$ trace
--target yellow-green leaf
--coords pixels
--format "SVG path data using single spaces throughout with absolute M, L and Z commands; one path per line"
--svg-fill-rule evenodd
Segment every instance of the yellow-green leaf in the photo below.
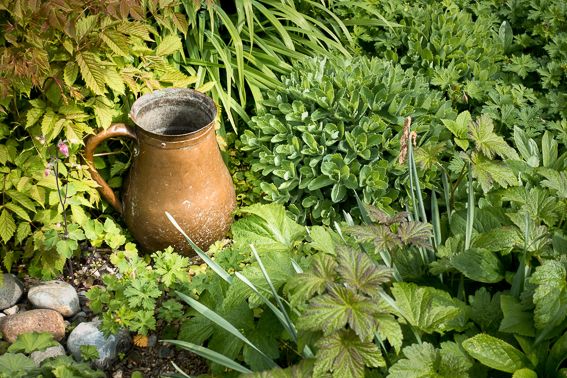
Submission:
M 175 52 L 182 50 L 182 46 L 181 41 L 179 37 L 175 35 L 169 35 L 164 37 L 157 47 L 155 54 L 159 56 L 165 56 L 170 55 Z
M 11 238 L 16 230 L 16 226 L 13 218 L 11 214 L 5 209 L 3 209 L 0 215 L 0 236 L 6 244 Z
M 207 82 L 195 89 L 200 92 L 205 93 L 212 89 L 215 85 L 215 82 L 211 81 Z
M 90 88 L 96 95 L 102 95 L 106 92 L 105 85 L 105 71 L 96 55 L 90 52 L 78 52 L 76 56 L 76 61 L 79 67 L 82 76 L 88 88 Z
M 64 71 L 64 81 L 66 85 L 71 86 L 73 85 L 76 80 L 78 75 L 79 69 L 78 65 L 74 62 L 73 61 L 69 61 L 66 65 Z
M 34 108 L 29 109 L 27 113 L 26 114 L 26 128 L 30 127 L 36 124 L 44 113 L 44 109 L 40 108 L 32 107 Z
M 118 94 L 123 95 L 125 91 L 125 86 L 123 81 L 121 77 L 113 67 L 111 67 L 106 70 L 106 74 L 105 76 L 108 87 Z

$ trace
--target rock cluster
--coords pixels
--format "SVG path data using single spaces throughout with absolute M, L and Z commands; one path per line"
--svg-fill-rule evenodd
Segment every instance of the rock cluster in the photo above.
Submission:
M 4 339 L 10 343 L 14 342 L 20 334 L 34 332 L 44 332 L 52 334 L 55 339 L 62 344 L 32 353 L 31 358 L 38 365 L 46 359 L 62 355 L 69 354 L 78 360 L 82 360 L 81 351 L 81 345 L 91 345 L 97 349 L 99 358 L 92 362 L 96 368 L 103 369 L 108 368 L 116 359 L 119 353 L 125 352 L 131 347 L 131 341 L 128 332 L 124 331 L 105 337 L 100 330 L 100 320 L 87 321 L 86 304 L 80 298 L 74 287 L 62 281 L 47 281 L 31 287 L 24 299 L 24 284 L 14 275 L 5 273 L 0 283 L 0 331 Z

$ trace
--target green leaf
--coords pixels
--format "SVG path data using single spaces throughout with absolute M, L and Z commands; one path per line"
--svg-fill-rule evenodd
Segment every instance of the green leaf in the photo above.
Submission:
M 16 354 L 12 353 L 6 353 L 0 356 L 0 370 L 7 378 L 14 375 L 17 377 L 22 377 L 21 373 L 29 372 L 36 368 L 36 366 L 32 359 L 27 357 L 23 354 L 19 353 Z
M 250 214 L 234 223 L 231 229 L 235 243 L 247 245 L 252 244 L 257 248 L 259 252 L 271 251 L 288 251 L 293 245 L 293 243 L 306 233 L 305 228 L 299 225 L 286 215 L 284 206 L 277 204 L 258 204 L 240 209 L 240 213 Z
M 0 236 L 5 244 L 11 239 L 14 234 L 16 230 L 16 225 L 12 216 L 5 208 L 0 215 Z
M 309 299 L 315 294 L 322 294 L 325 290 L 326 286 L 334 281 L 336 274 L 335 269 L 337 264 L 334 258 L 328 255 L 322 254 L 318 254 L 313 258 L 310 269 L 291 278 L 286 288 L 292 293 L 291 298 L 291 302 L 297 305 Z
M 523 336 L 534 337 L 536 332 L 535 331 L 533 317 L 533 313 L 522 306 L 519 300 L 512 296 L 506 295 L 502 295 L 500 299 L 503 318 L 498 331 L 521 335 Z
M 314 370 L 314 376 L 322 376 L 322 374 L 332 371 L 334 377 L 350 377 L 354 378 L 358 377 L 363 378 L 364 374 L 365 366 L 372 367 L 385 367 L 385 362 L 377 346 L 373 343 L 369 341 L 361 341 L 352 330 L 341 330 L 341 331 L 333 333 L 320 339 L 317 343 L 318 350 Z
M 8 202 L 10 203 L 5 204 L 5 208 L 9 209 L 10 210 L 15 214 L 21 218 L 29 222 L 31 222 L 31 220 L 29 216 L 25 210 L 21 207 L 12 202 Z
M 395 317 L 389 314 L 376 314 L 376 320 L 378 324 L 378 334 L 381 340 L 387 340 L 390 344 L 395 350 L 397 354 L 399 353 L 403 344 L 403 336 L 402 329 L 400 324 L 395 318 Z
M 506 158 L 516 160 L 520 159 L 515 150 L 507 144 L 503 138 L 494 133 L 494 128 L 492 119 L 486 115 L 482 115 L 477 121 L 470 123 L 470 136 L 475 143 L 477 150 L 481 151 L 485 156 L 491 159 L 496 155 Z
M 26 114 L 26 128 L 30 127 L 36 124 L 40 119 L 43 114 L 44 114 L 45 110 L 44 108 L 40 108 L 32 107 Z
M 460 113 L 455 121 L 443 119 L 442 122 L 456 138 L 461 139 L 466 139 L 468 133 L 469 127 L 469 123 L 472 123 L 472 118 L 469 112 L 465 110 L 465 112 Z
M 502 312 L 500 308 L 500 294 L 498 293 L 491 297 L 491 295 L 485 287 L 480 287 L 474 294 L 469 296 L 470 309 L 469 314 L 470 318 L 484 331 L 489 330 L 493 331 L 496 330 L 502 318 Z
M 86 51 L 88 52 L 77 52 L 75 57 L 82 76 L 88 88 L 92 90 L 97 95 L 103 95 L 106 93 L 105 84 L 106 82 L 105 71 L 98 58 L 94 53 Z
M 75 62 L 69 61 L 66 65 L 64 69 L 64 81 L 67 86 L 71 87 L 75 82 L 77 78 L 79 72 L 79 68 L 77 64 Z
M 29 223 L 25 222 L 21 222 L 17 227 L 15 240 L 16 244 L 21 244 L 31 233 L 31 227 Z
M 180 38 L 176 35 L 169 35 L 164 37 L 158 45 L 155 52 L 156 56 L 167 56 L 179 51 L 183 50 L 182 44 Z
M 335 255 L 335 244 L 333 240 L 333 234 L 327 228 L 320 226 L 314 226 L 309 229 L 309 234 L 311 238 L 312 242 L 310 244 L 313 248 L 320 251 L 331 255 Z
M 531 367 L 531 363 L 523 353 L 511 345 L 495 337 L 485 334 L 479 334 L 462 342 L 462 346 L 470 355 L 488 367 L 501 371 L 512 373 L 522 368 Z
M 12 345 L 8 348 L 8 352 L 16 353 L 21 352 L 29 354 L 35 351 L 41 351 L 49 347 L 58 345 L 58 342 L 53 339 L 53 335 L 46 333 L 30 332 L 32 333 L 26 333 L 19 335 Z
M 492 252 L 483 249 L 471 248 L 453 257 L 451 260 L 453 266 L 467 277 L 475 281 L 486 283 L 495 283 L 501 281 L 504 277 L 505 269 L 499 258 Z
M 105 70 L 105 81 L 109 88 L 111 88 L 116 94 L 123 95 L 125 92 L 125 88 L 124 81 L 118 73 L 113 67 L 110 67 Z
M 412 283 L 396 282 L 391 289 L 401 316 L 408 321 L 408 323 L 427 333 L 431 333 L 436 332 L 443 333 L 454 329 L 458 329 L 464 326 L 464 315 L 463 304 L 450 296 L 447 292 L 429 287 L 419 287 Z
M 346 287 L 354 289 L 357 291 L 375 298 L 379 297 L 382 285 L 390 281 L 392 277 L 392 271 L 385 266 L 376 264 L 367 254 L 350 248 L 342 247 L 337 251 L 339 265 L 337 271 L 344 281 Z
M 472 367 L 472 363 L 468 359 L 460 350 L 455 343 L 442 343 L 442 349 L 435 348 L 432 344 L 426 342 L 421 344 L 414 344 L 404 348 L 403 351 L 405 358 L 397 361 L 389 370 L 388 378 L 423 378 L 427 377 L 446 378 L 452 378 L 454 377 L 465 378 L 469 377 L 468 370 Z
M 564 266 L 558 261 L 548 260 L 536 269 L 529 281 L 531 283 L 537 285 L 533 296 L 533 300 L 535 305 L 534 318 L 536 328 L 541 329 L 548 327 L 554 327 L 562 323 L 565 319 L 567 315 L 567 292 L 566 271 Z
M 328 294 L 321 295 L 311 300 L 309 306 L 299 320 L 299 326 L 304 329 L 313 330 L 322 330 L 326 336 L 344 327 L 348 324 L 351 329 L 364 341 L 369 341 L 373 336 L 377 326 L 374 315 L 381 311 L 374 301 L 362 296 L 347 288 L 338 286 L 330 289 Z
M 521 368 L 523 369 L 516 370 L 512 376 L 512 378 L 538 378 L 538 376 L 536 372 L 530 369 L 526 368 Z

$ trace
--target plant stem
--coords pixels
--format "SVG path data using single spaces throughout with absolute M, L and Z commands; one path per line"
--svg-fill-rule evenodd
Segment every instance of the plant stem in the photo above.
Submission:
M 59 170 L 58 168 L 59 158 L 55 156 L 54 171 L 55 175 L 56 187 L 59 199 L 59 201 L 62 207 L 62 211 L 64 223 L 64 237 L 67 238 L 68 236 L 67 218 L 66 215 L 65 207 L 66 199 L 64 202 L 61 193 L 61 189 L 59 183 Z M 65 196 L 67 195 L 67 185 L 66 187 L 66 191 Z

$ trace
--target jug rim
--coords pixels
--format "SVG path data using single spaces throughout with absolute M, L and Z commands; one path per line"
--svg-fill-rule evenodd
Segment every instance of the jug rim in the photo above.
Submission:
M 191 142 L 201 138 L 205 134 L 216 124 L 218 112 L 216 105 L 210 97 L 203 93 L 193 89 L 185 88 L 177 88 L 173 87 L 156 90 L 150 93 L 145 94 L 136 99 L 132 105 L 129 116 L 134 124 L 137 131 L 154 140 L 163 147 L 163 141 L 171 142 L 177 146 L 181 143 Z M 163 102 L 169 100 L 173 100 L 174 102 L 181 103 L 185 101 L 194 101 L 193 105 L 204 104 L 201 107 L 203 111 L 210 112 L 211 121 L 195 130 L 189 132 L 170 135 L 151 131 L 139 124 L 139 118 L 142 110 L 158 102 Z

